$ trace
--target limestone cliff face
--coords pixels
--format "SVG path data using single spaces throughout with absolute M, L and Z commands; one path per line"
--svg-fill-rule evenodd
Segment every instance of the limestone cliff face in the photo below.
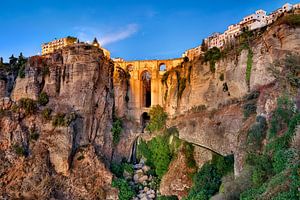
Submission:
M 2 98 L 0 102 L 0 156 L 2 161 L 0 165 L 0 181 L 1 185 L 0 198 L 17 199 L 48 199 L 52 198 L 59 199 L 116 199 L 116 191 L 111 189 L 112 173 L 106 168 L 112 157 L 112 142 L 111 129 L 113 105 L 112 79 L 113 75 L 113 63 L 105 57 L 100 49 L 86 44 L 75 44 L 45 57 L 31 57 L 25 67 L 25 78 L 18 78 L 10 99 Z M 52 118 L 58 113 L 75 114 L 76 118 L 67 126 L 53 126 L 52 122 L 42 117 L 43 106 L 39 106 L 34 114 L 28 115 L 15 103 L 22 98 L 38 99 L 40 92 L 46 92 L 49 96 L 49 103 L 45 106 L 52 109 Z
M 223 155 L 235 154 L 235 174 L 238 175 L 243 165 L 243 151 L 241 147 L 244 145 L 248 126 L 256 120 L 252 118 L 245 120 L 243 112 L 243 106 L 248 103 L 243 97 L 251 92 L 256 90 L 260 92 L 256 105 L 258 115 L 263 115 L 268 119 L 276 104 L 276 100 L 279 94 L 279 90 L 273 76 L 267 69 L 275 60 L 282 59 L 289 53 L 300 53 L 300 28 L 292 28 L 285 25 L 269 27 L 259 38 L 252 42 L 251 48 L 253 52 L 253 61 L 249 85 L 246 83 L 246 73 L 248 54 L 248 50 L 243 50 L 240 54 L 227 56 L 216 63 L 216 69 L 215 73 L 211 73 L 209 65 L 200 60 L 194 60 L 184 63 L 179 69 L 180 75 L 171 72 L 166 81 L 167 89 L 167 95 L 165 101 L 165 109 L 170 114 L 169 126 L 176 126 L 179 130 L 179 137 L 184 140 L 209 149 Z M 180 88 L 177 83 L 181 81 L 184 76 L 186 79 L 186 87 L 179 98 Z M 181 80 L 177 79 L 181 76 Z
M 272 26 L 262 34 L 257 40 L 253 41 L 251 48 L 253 52 L 253 62 L 251 72 L 249 89 L 246 80 L 246 74 L 248 50 L 243 50 L 240 54 L 227 56 L 216 63 L 216 72 L 211 74 L 209 64 L 197 59 L 183 65 L 180 73 L 182 77 L 185 73 L 186 79 L 188 74 L 189 66 L 191 71 L 189 77 L 190 81 L 186 81 L 186 86 L 182 94 L 181 100 L 177 98 L 177 78 L 175 74 L 171 75 L 167 80 L 168 86 L 168 91 L 165 106 L 167 112 L 172 116 L 182 114 L 194 107 L 201 105 L 205 105 L 211 108 L 218 108 L 219 105 L 225 104 L 233 99 L 239 99 L 246 95 L 248 92 L 259 88 L 262 86 L 270 84 L 274 79 L 267 69 L 275 60 L 284 58 L 288 52 L 300 53 L 300 28 L 292 28 L 286 25 Z M 223 84 L 227 83 L 228 91 L 223 92 Z M 220 80 L 221 74 L 224 78 L 224 81 Z
M 49 102 L 48 106 L 52 108 L 55 113 L 61 112 L 64 113 L 76 112 L 79 116 L 75 122 L 76 129 L 74 141 L 76 146 L 93 143 L 98 150 L 103 153 L 104 157 L 109 160 L 111 156 L 111 134 L 110 134 L 113 105 L 112 82 L 113 64 L 103 56 L 103 52 L 96 48 L 88 45 L 81 44 L 77 44 L 72 46 L 68 47 L 45 58 L 35 57 L 31 58 L 27 64 L 26 69 L 26 77 L 22 79 L 18 78 L 12 94 L 12 98 L 15 102 L 21 98 L 28 98 L 37 99 L 40 92 L 46 92 L 49 96 Z

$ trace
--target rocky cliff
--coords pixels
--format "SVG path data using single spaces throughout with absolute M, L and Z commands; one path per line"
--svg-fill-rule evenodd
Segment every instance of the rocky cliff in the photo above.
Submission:
M 105 57 L 101 50 L 90 45 L 82 44 L 75 44 L 44 57 L 36 56 L 30 58 L 26 65 L 24 78 L 17 78 L 15 86 L 12 92 L 11 99 L 3 97 L 1 101 L 0 132 L 0 153 L 1 159 L 0 178 L 1 188 L 0 197 L 6 199 L 48 199 L 52 198 L 59 199 L 115 199 L 115 192 L 111 188 L 112 174 L 107 168 L 112 156 L 112 137 L 110 132 L 112 120 L 113 104 L 112 80 L 113 76 L 113 63 Z M 49 102 L 41 103 L 41 94 L 48 96 Z
M 300 28 L 283 24 L 269 27 L 265 30 L 261 30 L 257 32 L 257 36 L 250 44 L 250 48 L 253 54 L 250 75 L 247 82 L 247 70 L 249 59 L 249 49 L 243 49 L 236 51 L 231 47 L 222 58 L 215 63 L 215 71 L 211 72 L 209 62 L 204 61 L 203 57 L 184 63 L 179 67 L 170 71 L 168 77 L 165 81 L 166 92 L 165 107 L 166 111 L 170 114 L 169 126 L 176 126 L 179 130 L 179 137 L 184 140 L 188 141 L 212 150 L 223 155 L 235 154 L 239 154 L 240 150 L 240 146 L 245 138 L 245 131 L 251 122 L 251 119 L 245 120 L 244 113 L 244 107 L 249 103 L 247 99 L 247 95 L 254 91 L 258 91 L 257 102 L 255 109 L 258 115 L 269 117 L 276 104 L 276 100 L 280 92 L 273 75 L 268 69 L 272 63 L 285 58 L 289 53 L 300 54 Z M 241 168 L 240 163 L 235 169 L 237 174 Z

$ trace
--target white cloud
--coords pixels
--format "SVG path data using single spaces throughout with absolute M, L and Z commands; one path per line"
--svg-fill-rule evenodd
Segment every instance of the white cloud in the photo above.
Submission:
M 104 34 L 100 31 L 96 29 L 88 27 L 75 27 L 75 28 L 78 32 L 77 34 L 80 40 L 83 41 L 92 41 L 94 37 L 98 37 L 97 38 L 100 42 L 101 45 L 105 45 L 117 42 L 125 39 L 130 37 L 138 31 L 138 29 L 139 29 L 137 24 L 128 24 L 127 26 L 119 28 L 117 31 L 108 33 L 103 35 Z

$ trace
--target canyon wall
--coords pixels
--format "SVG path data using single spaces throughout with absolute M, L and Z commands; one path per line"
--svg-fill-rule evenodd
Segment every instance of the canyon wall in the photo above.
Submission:
M 273 62 L 285 58 L 287 54 L 292 53 L 300 54 L 300 28 L 293 28 L 286 25 L 268 27 L 259 38 L 251 42 L 251 48 L 253 52 L 252 65 L 249 84 L 247 84 L 246 78 L 246 74 L 248 58 L 248 50 L 242 50 L 239 54 L 233 55 L 229 54 L 216 62 L 214 74 L 210 70 L 210 66 L 200 58 L 182 64 L 181 68 L 177 68 L 177 72 L 171 70 L 165 85 L 165 91 L 167 92 L 164 106 L 170 117 L 168 124 L 169 127 L 175 126 L 179 129 L 179 138 L 211 150 L 222 155 L 235 154 L 235 172 L 237 176 L 242 169 L 243 161 L 243 155 L 242 146 L 244 145 L 247 132 L 249 125 L 255 122 L 255 118 L 246 119 L 243 114 L 245 105 L 251 101 L 257 101 L 256 109 L 257 115 L 262 115 L 268 119 L 272 110 L 276 105 L 276 100 L 280 92 L 273 76 L 268 69 Z M 179 85 L 182 78 L 186 78 L 186 85 L 181 95 L 179 97 L 180 87 Z M 261 95 L 254 97 L 254 100 L 246 96 L 256 91 Z
M 26 65 L 24 78 L 17 78 L 15 86 L 10 98 L 1 98 L 0 137 L 0 154 L 2 162 L 0 170 L 0 179 L 1 187 L 0 198 L 45 199 L 53 198 L 58 199 L 116 199 L 117 192 L 111 188 L 112 175 L 107 167 L 112 159 L 112 140 L 111 129 L 114 100 L 113 95 L 113 63 L 105 57 L 101 50 L 93 46 L 79 43 L 72 45 L 47 56 L 43 57 L 37 56 L 30 58 Z M 24 97 L 37 100 L 43 91 L 49 96 L 49 102 L 46 106 L 38 105 L 37 107 L 31 106 L 30 101 L 24 101 Z M 53 110 L 50 115 L 51 120 L 45 118 L 45 108 Z M 64 124 L 54 125 L 55 120 L 62 120 L 57 122 Z M 28 109 L 32 109 L 33 113 L 26 113 Z M 63 117 L 59 119 L 59 112 Z

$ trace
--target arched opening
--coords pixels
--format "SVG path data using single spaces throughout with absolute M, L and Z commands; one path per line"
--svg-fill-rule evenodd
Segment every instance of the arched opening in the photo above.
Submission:
M 148 124 L 150 120 L 150 117 L 148 113 L 146 112 L 144 112 L 141 117 L 141 121 L 142 133 L 144 133 L 144 130 Z
M 167 69 L 165 64 L 163 63 L 162 62 L 159 66 L 159 71 L 166 71 Z
M 151 106 L 151 75 L 148 71 L 144 71 L 141 75 L 142 87 L 142 101 L 143 107 L 147 107 L 147 108 Z

